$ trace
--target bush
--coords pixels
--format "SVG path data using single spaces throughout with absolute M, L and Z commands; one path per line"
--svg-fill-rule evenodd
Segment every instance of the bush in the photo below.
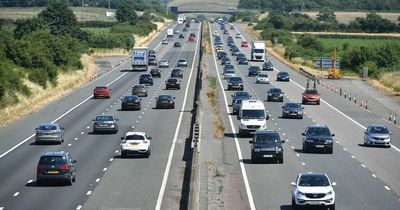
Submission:
M 133 47 L 135 42 L 134 38 L 131 34 L 127 33 L 95 33 L 97 34 L 92 34 L 92 35 L 89 41 L 89 47 L 96 48 L 120 48 L 129 49 Z
M 103 21 L 85 21 L 83 22 L 79 22 L 79 27 L 82 28 L 106 28 L 111 27 L 119 23 L 115 22 Z

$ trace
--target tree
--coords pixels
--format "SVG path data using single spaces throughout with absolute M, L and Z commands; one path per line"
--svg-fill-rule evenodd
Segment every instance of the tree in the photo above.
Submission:
M 35 31 L 42 29 L 48 28 L 46 24 L 43 20 L 44 19 L 36 18 L 30 18 L 32 19 L 21 20 L 17 20 L 16 23 L 16 27 L 14 31 L 14 37 L 17 39 L 21 39 L 24 35 L 29 34 Z
M 124 3 L 119 6 L 116 12 L 116 17 L 119 22 L 128 22 L 133 25 L 136 24 L 137 18 L 138 18 L 136 13 L 134 9 L 130 4 Z
M 85 35 L 79 27 L 77 19 L 72 10 L 68 8 L 68 4 L 63 0 L 53 0 L 48 7 L 39 14 L 38 17 L 44 20 L 49 26 L 51 33 L 55 35 L 67 35 L 79 39 L 83 40 Z
M 317 15 L 317 20 L 329 22 L 334 21 L 336 21 L 336 16 L 333 10 L 329 8 L 325 8 L 321 9 Z

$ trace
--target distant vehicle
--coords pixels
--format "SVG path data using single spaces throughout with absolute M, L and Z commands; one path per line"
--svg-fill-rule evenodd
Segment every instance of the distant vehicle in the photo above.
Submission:
M 306 129 L 304 133 L 301 134 L 304 136 L 303 141 L 303 152 L 308 152 L 314 149 L 315 150 L 321 150 L 331 154 L 333 153 L 333 138 L 331 137 L 336 136 L 330 132 L 329 128 L 325 125 L 309 125 Z
M 163 45 L 167 45 L 168 44 L 168 40 L 167 39 L 163 39 L 161 44 Z
M 169 94 L 161 94 L 163 95 L 158 95 L 160 96 L 156 98 L 156 107 L 157 109 L 162 108 L 169 108 L 174 109 L 175 107 L 175 97 Z
M 243 38 L 241 34 L 239 33 L 238 32 L 235 36 L 236 38 L 241 39 Z
M 232 48 L 231 51 L 231 55 L 235 56 L 236 55 L 240 53 L 240 50 L 236 47 L 237 48 Z
M 175 48 L 180 48 L 181 46 L 182 45 L 178 42 L 175 42 L 174 45 Z
M 320 105 L 320 95 L 316 89 L 308 88 L 302 93 L 302 104 L 314 103 L 318 105 Z
M 168 68 L 169 66 L 169 62 L 167 61 L 169 60 L 163 59 L 159 61 L 159 68 Z
M 232 64 L 226 64 L 228 65 L 224 65 L 223 72 L 224 75 L 228 70 L 233 70 L 234 72 L 235 68 Z
M 241 43 L 241 47 L 248 47 L 248 42 L 246 41 L 242 41 Z
M 151 74 L 149 73 L 143 73 L 145 74 L 141 74 L 139 77 L 139 84 L 152 85 L 153 85 L 153 78 Z
M 132 89 L 132 95 L 135 95 L 143 97 L 147 97 L 148 95 L 147 91 L 147 87 L 145 85 L 141 84 L 137 84 L 133 86 Z
M 336 186 L 336 182 L 331 182 L 327 175 L 324 173 L 300 173 L 297 177 L 295 182 L 291 182 L 292 188 L 292 208 L 296 210 L 301 207 L 316 206 L 326 208 L 328 207 L 331 210 L 335 210 L 335 193 L 332 186 Z
M 195 33 L 190 33 L 190 36 L 195 38 L 196 37 Z
M 171 73 L 171 77 L 182 78 L 183 78 L 183 71 L 180 69 L 173 69 Z
M 283 102 L 283 100 L 284 92 L 279 88 L 270 88 L 267 92 L 267 101 L 276 101 Z
M 188 28 L 190 27 L 190 22 L 186 22 L 185 27 Z
M 238 54 L 237 55 L 236 60 L 239 61 L 241 57 L 242 58 L 246 58 L 245 54 L 241 53 L 240 53 Z
M 255 76 L 253 75 L 257 76 L 259 73 L 261 71 L 259 66 L 250 66 L 248 69 L 248 76 Z
M 46 142 L 47 143 L 55 143 L 60 144 L 65 141 L 64 140 L 64 128 L 62 127 L 57 123 L 45 123 L 40 125 L 36 128 L 35 137 L 35 144 L 38 144 Z
M 189 36 L 188 41 L 195 41 L 195 37 L 191 36 Z
M 226 30 L 224 30 L 223 34 L 228 34 L 230 33 Z
M 239 134 L 242 137 L 250 134 L 251 135 L 255 133 L 259 129 L 263 130 L 267 129 L 266 121 L 269 117 L 266 113 L 265 107 L 262 101 L 260 100 L 244 100 L 242 102 L 240 110 L 239 109 L 238 119 L 240 119 Z
M 44 181 L 63 181 L 68 185 L 72 185 L 72 182 L 76 182 L 76 175 L 77 169 L 76 167 L 77 161 L 72 159 L 70 153 L 62 151 L 63 152 L 46 152 L 42 153 L 37 165 L 36 182 L 37 185 L 40 186 L 44 184 Z
M 240 57 L 239 60 L 238 64 L 242 64 L 247 65 L 248 63 L 248 59 L 245 57 Z
M 152 70 L 151 68 L 150 74 L 153 76 L 151 77 L 156 77 L 161 78 L 161 70 L 158 68 L 154 68 Z
M 231 25 L 230 28 L 230 30 L 234 30 L 235 29 L 234 25 Z
M 166 88 L 167 90 L 172 88 L 179 89 L 181 88 L 180 84 L 180 80 L 178 78 L 172 77 L 174 78 L 168 78 L 168 80 L 166 82 Z
M 148 137 L 144 132 L 127 132 L 125 136 L 126 137 L 121 137 L 122 142 L 121 142 L 120 146 L 121 150 L 121 156 L 122 158 L 126 158 L 129 154 L 138 154 L 143 155 L 148 158 L 150 158 L 149 157 L 151 153 L 151 144 L 150 139 L 151 141 L 152 137 Z
M 149 56 L 148 60 L 149 58 L 148 65 L 157 65 L 157 60 L 155 55 L 149 55 Z
M 178 67 L 183 66 L 187 67 L 188 65 L 187 60 L 185 59 L 179 59 L 177 65 Z
M 181 30 L 184 32 L 187 32 L 188 30 L 189 29 L 185 27 Z
M 176 29 L 174 32 L 174 34 L 180 34 L 180 31 Z
M 229 77 L 228 84 L 228 90 L 237 89 L 239 89 L 243 91 L 244 87 L 242 78 L 240 77 L 231 77 L 230 79 Z
M 225 57 L 221 58 L 221 65 L 231 64 L 230 59 L 228 57 Z
M 279 72 L 277 75 L 277 81 L 285 81 L 289 82 L 290 81 L 290 77 L 288 73 L 289 72 Z
M 245 100 L 250 99 L 251 95 L 246 91 L 236 91 L 232 96 L 231 94 L 232 100 L 232 104 L 233 104 L 235 100 L 241 99 Z
M 234 70 L 227 70 L 224 75 L 224 79 L 226 80 L 232 77 L 236 77 L 238 75 L 236 75 Z
M 265 45 L 264 41 L 252 41 L 251 44 L 251 60 L 256 61 L 264 61 L 266 57 L 265 54 Z
M 146 47 L 133 47 L 132 50 L 131 63 L 133 72 L 134 71 L 147 71 L 148 67 L 148 48 Z
M 369 124 L 364 134 L 364 145 L 367 146 L 371 145 L 380 146 L 384 146 L 388 148 L 391 147 L 391 134 L 392 134 L 385 125 L 381 124 L 371 124 L 370 126 Z
M 223 57 L 227 57 L 227 53 L 223 51 L 221 51 L 217 53 L 217 58 L 220 59 Z
M 287 103 L 283 106 L 282 107 L 282 118 L 298 118 L 303 119 L 303 111 L 304 107 L 302 107 L 300 103 Z
M 219 36 L 219 35 L 218 31 L 214 31 L 213 34 L 213 36 Z
M 259 84 L 269 84 L 269 78 L 268 74 L 263 72 L 259 72 L 256 78 L 256 83 Z
M 263 71 L 273 71 L 273 64 L 269 61 L 265 62 L 264 61 L 263 68 L 262 66 Z
M 104 86 L 98 86 L 97 88 L 96 86 L 93 92 L 93 97 L 94 99 L 102 97 L 109 98 L 110 98 L 110 95 L 111 91 L 108 87 Z
M 168 29 L 167 30 L 167 37 L 173 37 L 174 32 L 172 28 Z
M 103 115 L 99 115 L 94 119 L 93 120 L 93 129 L 92 133 L 95 134 L 99 133 L 100 132 L 105 132 L 118 133 L 118 126 L 117 121 L 118 119 L 113 115 L 105 114 Z
M 180 34 L 179 37 L 180 39 L 184 39 L 185 38 L 183 34 Z
M 183 24 L 183 22 L 184 22 L 186 18 L 183 14 L 179 14 L 177 20 L 177 21 L 179 25 Z
M 283 148 L 282 143 L 286 142 L 283 139 L 282 141 L 278 132 L 274 130 L 257 130 L 254 135 L 252 140 L 248 141 L 251 145 L 251 158 L 252 162 L 257 162 L 261 160 L 274 160 L 279 163 L 283 163 Z
M 127 110 L 131 109 L 136 110 L 140 110 L 141 108 L 141 99 L 136 95 L 126 95 L 128 96 L 124 96 L 121 101 L 121 110 Z

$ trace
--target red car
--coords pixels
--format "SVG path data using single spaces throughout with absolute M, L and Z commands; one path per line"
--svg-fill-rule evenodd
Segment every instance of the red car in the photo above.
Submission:
M 313 88 L 307 88 L 302 95 L 302 104 L 313 103 L 317 104 L 318 106 L 320 103 L 320 98 L 321 94 L 319 94 L 317 90 Z
M 191 36 L 188 38 L 188 41 L 194 41 L 195 37 Z
M 94 89 L 93 98 L 99 98 L 101 97 L 110 98 L 110 91 L 111 91 L 108 87 L 104 86 L 99 86 Z
M 241 47 L 248 47 L 248 42 L 246 41 L 242 41 L 241 43 Z

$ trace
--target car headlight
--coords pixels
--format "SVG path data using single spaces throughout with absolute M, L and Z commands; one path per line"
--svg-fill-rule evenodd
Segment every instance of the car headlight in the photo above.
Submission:
M 311 142 L 312 144 L 313 140 L 309 139 L 306 139 L 305 141 L 307 142 Z
M 246 128 L 247 126 L 245 124 L 241 123 L 240 126 L 241 127 Z
M 283 110 L 284 113 L 289 113 L 289 111 L 287 110 Z
M 257 152 L 261 152 L 261 149 L 259 148 L 254 148 L 254 150 L 252 151 Z
M 303 112 L 301 111 L 299 111 L 298 114 L 303 114 Z
M 282 148 L 281 147 L 277 147 L 275 148 L 276 152 L 281 152 L 282 150 Z
M 283 94 L 280 94 L 280 97 L 283 97 Z
M 305 196 L 305 194 L 303 192 L 297 191 L 297 196 Z
M 334 141 L 331 140 L 326 140 L 325 143 L 330 144 Z
M 232 83 L 228 83 L 228 85 L 232 85 Z
M 330 191 L 325 195 L 332 195 L 333 194 L 332 191 Z
M 273 95 L 269 93 L 268 96 L 272 96 Z
M 111 128 L 115 127 L 115 124 L 111 124 L 110 126 Z
M 261 125 L 260 128 L 261 129 L 266 129 L 267 125 L 266 127 L 266 123 L 265 123 Z

